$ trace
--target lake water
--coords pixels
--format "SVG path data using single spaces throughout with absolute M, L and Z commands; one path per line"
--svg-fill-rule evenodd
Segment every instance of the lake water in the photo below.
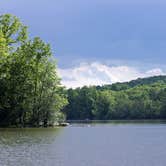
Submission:
M 49 129 L 0 129 L 0 166 L 166 166 L 166 124 L 162 123 L 115 123 L 109 123 L 107 124 L 74 124 L 65 128 Z

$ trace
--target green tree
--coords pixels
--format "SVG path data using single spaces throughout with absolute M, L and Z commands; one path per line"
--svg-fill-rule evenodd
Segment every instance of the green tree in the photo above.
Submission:
M 37 37 L 32 40 L 27 40 L 27 33 L 26 31 L 27 27 L 22 24 L 19 19 L 14 16 L 8 14 L 0 16 L 0 48 L 2 48 L 0 52 L 0 67 L 1 65 L 0 75 L 0 124 L 11 125 L 22 125 L 20 126 L 30 125 L 37 126 L 42 125 L 44 126 L 51 125 L 60 118 L 65 118 L 61 111 L 62 109 L 67 103 L 66 97 L 64 92 L 64 88 L 60 85 L 60 80 L 56 72 L 56 64 L 53 58 L 50 46 Z

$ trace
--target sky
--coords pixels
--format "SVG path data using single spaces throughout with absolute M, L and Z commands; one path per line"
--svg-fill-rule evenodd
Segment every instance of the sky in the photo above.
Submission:
M 97 85 L 110 84 L 116 82 L 120 82 L 129 81 L 141 77 L 145 77 L 157 75 L 165 75 L 166 71 L 166 8 L 166 0 L 11 0 L 0 0 L 0 14 L 10 13 L 19 17 L 23 23 L 29 26 L 29 33 L 31 38 L 39 36 L 45 41 L 51 44 L 54 55 L 58 63 L 58 72 L 62 79 L 62 84 L 68 87 L 73 87 L 73 88 L 86 85 Z

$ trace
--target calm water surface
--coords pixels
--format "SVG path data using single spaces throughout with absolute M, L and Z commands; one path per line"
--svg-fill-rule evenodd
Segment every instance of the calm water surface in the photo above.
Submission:
M 0 166 L 166 166 L 166 124 L 161 123 L 157 124 L 148 123 L 138 124 L 134 123 L 110 124 L 74 124 L 66 128 L 48 129 L 0 129 Z

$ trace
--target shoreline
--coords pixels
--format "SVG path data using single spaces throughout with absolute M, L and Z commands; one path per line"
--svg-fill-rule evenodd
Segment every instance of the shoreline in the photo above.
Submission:
M 21 129 L 21 128 L 24 129 L 38 129 L 42 128 L 41 129 L 45 128 L 46 129 L 53 128 L 57 128 L 66 127 L 73 124 L 95 124 L 100 123 L 98 124 L 102 123 L 100 124 L 104 123 L 121 124 L 128 124 L 133 123 L 138 124 L 136 123 L 140 124 L 139 123 L 145 124 L 143 123 L 148 124 L 154 123 L 152 124 L 162 123 L 166 124 L 166 119 L 137 119 L 135 120 L 68 120 L 65 122 L 55 125 L 45 126 L 47 127 L 41 126 L 29 126 L 31 125 L 23 126 L 13 126 L 15 125 L 11 126 L 0 126 L 0 129 L 10 128 L 11 129 L 18 129 L 16 128 Z

